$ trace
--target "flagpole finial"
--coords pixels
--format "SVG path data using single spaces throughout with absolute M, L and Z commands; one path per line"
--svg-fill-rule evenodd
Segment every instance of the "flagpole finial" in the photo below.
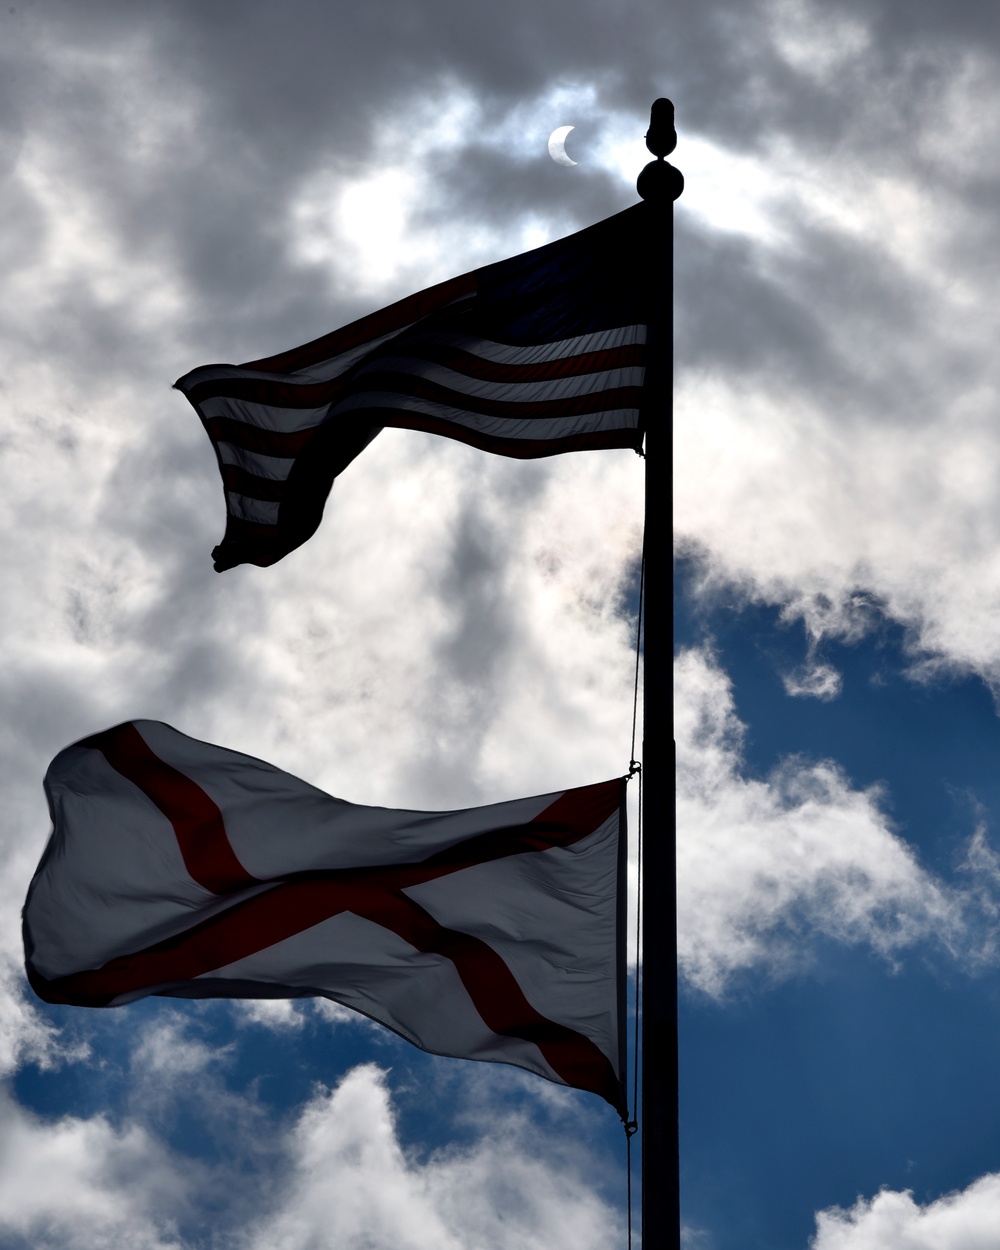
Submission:
M 637 190 L 643 200 L 661 203 L 676 200 L 684 189 L 684 179 L 682 173 L 663 159 L 676 148 L 677 137 L 674 125 L 674 105 L 669 99 L 659 98 L 652 103 L 650 118 L 650 124 L 645 136 L 646 147 L 657 159 L 644 167 L 637 180 Z

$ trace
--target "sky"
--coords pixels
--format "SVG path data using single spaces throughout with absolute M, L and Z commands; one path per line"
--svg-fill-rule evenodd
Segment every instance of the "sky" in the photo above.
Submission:
M 674 99 L 685 191 L 676 208 L 675 543 L 682 1199 L 685 1250 L 997 1250 L 1000 1224 L 1000 424 L 998 414 L 998 33 L 994 6 L 968 0 L 705 1 L 377 0 L 365 5 L 254 0 L 17 0 L 0 8 L 0 515 L 3 519 L 0 696 L 0 1250 L 125 1246 L 139 1250 L 500 1250 L 625 1245 L 625 1141 L 610 1106 L 509 1068 L 429 1057 L 332 1003 L 143 1002 L 106 1012 L 44 1006 L 23 980 L 19 908 L 50 829 L 41 783 L 49 759 L 73 740 L 135 716 L 262 758 L 352 802 L 442 810 L 551 791 L 623 774 L 629 764 L 643 462 L 630 451 L 593 452 L 519 463 L 416 432 L 384 431 L 336 483 L 320 532 L 276 567 L 213 573 L 210 552 L 224 531 L 223 495 L 208 440 L 172 381 L 201 363 L 254 359 L 302 343 L 424 286 L 562 236 L 633 204 L 652 99 Z M 545 140 L 563 124 L 572 168 L 551 161 Z

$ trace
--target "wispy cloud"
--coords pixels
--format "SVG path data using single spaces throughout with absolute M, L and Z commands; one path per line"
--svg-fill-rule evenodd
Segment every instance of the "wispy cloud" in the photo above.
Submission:
M 723 995 L 734 977 L 752 970 L 773 977 L 808 968 L 820 936 L 849 944 L 865 943 L 891 962 L 919 943 L 932 943 L 971 970 L 995 957 L 997 859 L 982 829 L 970 830 L 966 868 L 949 883 L 925 868 L 888 818 L 879 789 L 858 790 L 833 761 L 788 758 L 767 778 L 749 777 L 743 762 L 744 727 L 735 713 L 730 682 L 709 652 L 691 649 L 678 656 L 675 673 L 678 756 L 678 926 L 681 969 L 694 987 L 713 995 Z

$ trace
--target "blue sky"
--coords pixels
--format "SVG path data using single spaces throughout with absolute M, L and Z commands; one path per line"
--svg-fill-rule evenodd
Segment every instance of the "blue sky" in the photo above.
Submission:
M 366 6 L 194 0 L 22 0 L 0 13 L 0 441 L 3 518 L 0 697 L 0 1249 L 386 1247 L 503 1250 L 624 1244 L 624 1146 L 611 1108 L 511 1069 L 429 1058 L 330 1004 L 144 1003 L 102 1014 L 44 1007 L 22 977 L 19 910 L 49 829 L 40 780 L 66 743 L 128 718 L 146 717 L 271 762 L 347 800 L 409 808 L 455 808 L 590 783 L 626 771 L 631 733 L 635 571 L 641 546 L 642 462 L 630 452 L 591 453 L 520 464 L 425 435 L 385 431 L 338 481 L 317 536 L 273 569 L 211 570 L 225 515 L 213 454 L 172 380 L 208 360 L 249 360 L 303 342 L 424 286 L 567 234 L 632 204 L 651 100 L 674 98 L 686 191 L 677 206 L 675 499 L 683 1206 L 686 1250 L 993 1250 L 1000 1221 L 998 1038 L 1000 583 L 996 160 L 1000 132 L 995 11 L 978 2 L 756 0 L 698 5 L 515 0 L 504 6 L 386 0 Z M 568 124 L 569 168 L 548 159 L 547 136 Z
M 1000 1095 L 995 1059 L 1000 1000 L 991 963 L 966 968 L 925 938 L 903 954 L 889 956 L 815 936 L 803 925 L 795 939 L 810 947 L 808 970 L 765 988 L 745 979 L 721 1002 L 689 991 L 681 996 L 683 1185 L 692 1217 L 714 1227 L 717 1246 L 807 1245 L 815 1208 L 833 1202 L 848 1208 L 870 1185 L 908 1191 L 923 1204 L 995 1167 L 998 1149 L 992 1108 Z M 718 603 L 709 612 L 690 598 L 690 568 L 678 565 L 676 636 L 681 649 L 708 644 L 731 679 L 736 712 L 747 725 L 744 776 L 764 780 L 787 759 L 836 761 L 855 788 L 881 787 L 881 808 L 924 867 L 961 887 L 971 828 L 989 823 L 997 802 L 996 766 L 1000 730 L 991 697 L 980 679 L 956 674 L 914 684 L 900 631 L 880 615 L 865 639 L 827 645 L 822 658 L 843 677 L 842 693 L 830 701 L 788 696 L 780 673 L 797 665 L 809 645 L 801 626 L 781 624 L 776 608 Z M 992 912 L 977 922 L 988 929 Z

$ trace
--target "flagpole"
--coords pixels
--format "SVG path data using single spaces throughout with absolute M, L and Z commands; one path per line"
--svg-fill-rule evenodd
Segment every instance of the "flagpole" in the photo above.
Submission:
M 636 188 L 652 214 L 654 305 L 650 323 L 649 360 L 644 394 L 645 469 L 644 608 L 642 880 L 643 884 L 641 1037 L 642 1061 L 641 1137 L 642 1147 L 642 1244 L 645 1250 L 680 1250 L 678 1108 L 675 750 L 674 746 L 672 674 L 673 652 L 672 547 L 660 540 L 663 512 L 672 517 L 673 267 L 673 203 L 683 190 L 683 176 L 663 158 L 676 147 L 673 104 L 662 97 L 653 103 L 645 144 L 656 158 L 640 172 Z

